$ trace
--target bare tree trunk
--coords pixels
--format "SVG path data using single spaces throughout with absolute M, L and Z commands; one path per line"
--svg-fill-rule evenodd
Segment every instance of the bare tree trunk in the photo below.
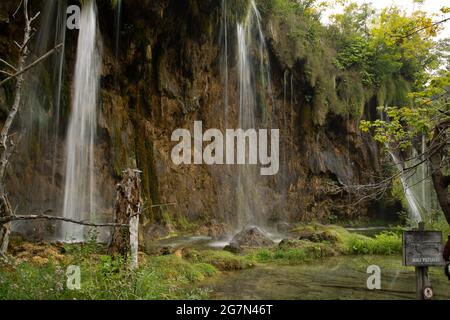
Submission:
M 129 224 L 130 228 L 129 229 L 117 227 L 114 228 L 111 241 L 108 249 L 108 253 L 113 256 L 121 254 L 126 260 L 131 250 L 131 262 L 132 268 L 137 267 L 137 230 L 138 222 L 141 211 L 141 202 L 142 204 L 140 185 L 140 171 L 129 169 L 125 171 L 124 170 L 122 182 L 117 185 L 117 193 L 114 214 L 115 212 L 115 223 L 120 224 Z
M 6 223 L 2 225 L 0 225 L 0 256 L 5 256 L 8 248 L 9 242 L 9 237 L 10 233 L 11 223 Z M 4 195 L 2 195 L 0 199 L 0 212 L 1 212 L 3 216 L 10 216 L 12 213 L 11 207 L 8 198 Z
M 28 46 L 32 35 L 32 29 L 31 24 L 33 20 L 37 18 L 38 14 L 32 18 L 29 18 L 28 11 L 28 0 L 23 0 L 23 7 L 25 19 L 25 30 L 23 42 L 20 48 L 19 59 L 17 67 L 17 73 L 15 89 L 15 98 L 11 109 L 0 133 L 0 213 L 0 217 L 3 217 L 12 215 L 11 207 L 8 200 L 4 184 L 4 180 L 9 158 L 14 148 L 14 144 L 9 135 L 10 129 L 15 119 L 20 106 L 23 82 L 24 80 L 24 71 L 29 52 Z M 10 222 L 0 226 L 0 255 L 5 255 L 9 244 L 9 237 L 11 226 Z

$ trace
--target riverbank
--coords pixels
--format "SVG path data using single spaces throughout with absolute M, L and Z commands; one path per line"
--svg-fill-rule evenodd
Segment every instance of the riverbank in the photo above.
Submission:
M 152 250 L 152 254 L 140 251 L 139 258 L 140 264 L 137 271 L 129 271 L 121 259 L 114 260 L 106 254 L 106 247 L 93 241 L 82 244 L 33 243 L 16 241 L 11 244 L 11 264 L 0 266 L 0 299 L 194 299 L 335 299 L 339 298 L 352 299 L 411 298 L 411 288 L 414 284 L 414 272 L 401 267 L 401 231 L 387 231 L 371 237 L 348 231 L 342 227 L 317 224 L 298 225 L 290 231 L 286 239 L 271 247 L 263 248 L 247 248 L 238 254 L 225 251 L 211 243 L 205 242 L 200 245 L 188 240 L 182 241 L 164 239 L 159 250 Z M 371 263 L 382 267 L 382 290 L 370 295 L 365 285 L 367 278 L 366 269 Z M 69 265 L 79 266 L 81 273 L 81 290 L 68 290 L 66 283 L 66 270 Z M 438 277 L 442 290 L 450 291 L 442 277 Z M 393 292 L 383 292 L 389 286 Z M 168 247 L 168 243 L 177 244 Z

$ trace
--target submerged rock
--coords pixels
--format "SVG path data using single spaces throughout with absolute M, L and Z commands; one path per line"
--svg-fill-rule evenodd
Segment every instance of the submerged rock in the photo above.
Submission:
M 226 251 L 236 254 L 238 254 L 242 252 L 242 249 L 237 243 L 233 243 L 233 242 L 226 246 L 225 246 L 223 250 Z
M 254 248 L 263 247 L 269 247 L 275 244 L 262 230 L 257 227 L 247 227 L 240 232 L 234 236 L 229 246 L 229 247 L 234 249 L 244 247 Z

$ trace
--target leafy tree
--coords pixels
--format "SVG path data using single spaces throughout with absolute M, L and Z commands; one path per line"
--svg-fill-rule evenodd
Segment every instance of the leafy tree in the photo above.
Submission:
M 395 6 L 383 10 L 378 14 L 368 5 L 358 5 L 350 2 L 341 14 L 333 15 L 330 28 L 336 41 L 337 53 L 335 64 L 340 70 L 352 70 L 359 73 L 363 83 L 368 90 L 374 90 L 382 119 L 371 121 L 361 121 L 361 131 L 371 132 L 376 140 L 402 152 L 406 155 L 419 137 L 425 136 L 427 144 L 427 152 L 418 156 L 416 164 L 404 171 L 415 170 L 417 165 L 424 162 L 428 164 L 440 205 L 450 225 L 450 209 L 448 189 L 450 182 L 448 156 L 448 141 L 450 122 L 449 97 L 450 87 L 450 40 L 434 41 L 446 19 L 435 22 L 433 17 L 422 11 L 415 11 L 410 16 Z M 444 7 L 441 11 L 449 14 L 450 8 Z
M 365 121 L 361 122 L 361 130 L 366 131 L 371 130 L 376 140 L 383 143 L 387 143 L 403 151 L 407 151 L 418 137 L 425 136 L 427 144 L 427 150 L 416 159 L 416 163 L 423 161 L 427 163 L 431 172 L 431 176 L 438 200 L 447 220 L 450 225 L 450 208 L 448 188 L 450 184 L 449 166 L 450 164 L 448 158 L 449 154 L 450 118 L 450 102 L 449 98 L 450 88 L 450 70 L 441 70 L 428 84 L 424 89 L 411 94 L 414 102 L 412 106 L 396 107 L 387 107 L 382 110 L 387 116 L 388 120 Z M 403 170 L 414 170 L 416 165 Z

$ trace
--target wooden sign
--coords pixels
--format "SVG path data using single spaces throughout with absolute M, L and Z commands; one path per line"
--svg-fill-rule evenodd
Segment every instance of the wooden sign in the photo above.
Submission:
M 442 232 L 436 231 L 408 231 L 403 233 L 403 266 L 410 266 L 420 267 L 433 266 L 441 266 L 445 265 L 443 257 L 443 243 Z

